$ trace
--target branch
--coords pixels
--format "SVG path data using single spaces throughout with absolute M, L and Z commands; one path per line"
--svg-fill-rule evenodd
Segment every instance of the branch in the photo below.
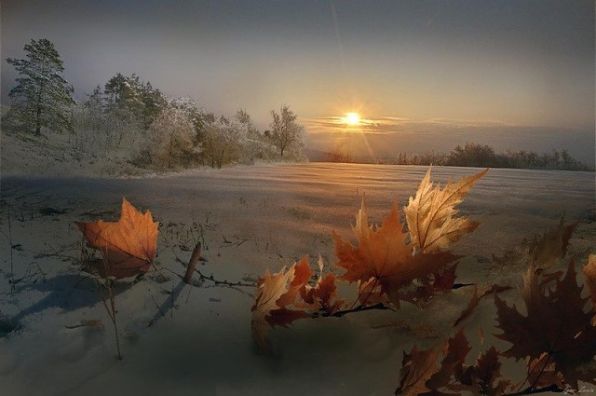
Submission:
M 373 305 L 360 305 L 354 308 L 346 309 L 333 312 L 321 311 L 310 314 L 312 318 L 331 317 L 342 317 L 348 314 L 372 310 L 389 310 L 394 311 L 394 309 L 382 303 L 380 303 Z
M 558 386 L 554 384 L 549 386 L 536 388 L 534 387 L 529 387 L 521 391 L 517 392 L 504 394 L 503 396 L 518 396 L 532 394 L 543 393 L 548 392 L 561 393 L 565 391 L 565 390 L 558 387 Z
M 207 281 L 212 282 L 214 286 L 231 287 L 231 288 L 240 287 L 251 287 L 256 288 L 257 284 L 252 282 L 232 281 L 216 279 L 212 274 L 208 276 L 204 274 L 198 269 L 194 268 L 194 273 L 199 274 L 199 281 Z M 192 256 L 190 261 L 188 264 L 183 262 L 180 258 L 176 257 L 176 261 L 183 265 L 187 268 L 187 275 L 189 271 L 189 267 L 193 264 Z M 181 278 L 187 283 L 192 286 L 198 286 L 191 282 L 190 277 L 187 282 L 184 277 L 172 271 L 171 272 L 177 275 Z M 200 261 L 201 257 L 198 258 L 194 264 L 196 267 L 196 262 Z

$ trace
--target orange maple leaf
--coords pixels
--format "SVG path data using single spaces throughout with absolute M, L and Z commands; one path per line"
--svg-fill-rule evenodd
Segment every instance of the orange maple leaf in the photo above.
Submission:
M 95 268 L 102 277 L 110 277 L 121 278 L 134 276 L 147 271 L 156 256 L 157 246 L 158 223 L 154 222 L 150 211 L 142 213 L 138 210 L 124 198 L 122 202 L 121 216 L 118 222 L 106 222 L 101 220 L 94 222 L 80 222 L 76 223 L 90 246 L 100 251 L 103 257 L 103 262 L 99 264 Z
M 363 198 L 360 210 L 356 217 L 356 223 L 353 229 L 358 241 L 358 245 L 354 246 L 334 233 L 336 255 L 338 259 L 337 265 L 347 270 L 341 277 L 350 282 L 358 282 L 369 285 L 367 287 L 373 289 L 378 285 L 394 304 L 398 305 L 400 298 L 398 292 L 400 287 L 407 285 L 416 279 L 423 278 L 442 271 L 448 265 L 459 258 L 448 252 L 439 252 L 429 253 L 419 252 L 415 255 L 411 244 L 407 242 L 407 234 L 400 223 L 397 205 L 394 205 L 390 213 L 385 219 L 380 227 L 369 226 L 367 209 Z M 372 279 L 372 284 L 368 281 Z
M 268 349 L 267 335 L 271 327 L 275 325 L 286 326 L 295 320 L 306 317 L 306 313 L 302 310 L 292 310 L 285 308 L 294 302 L 295 298 L 299 295 L 301 289 L 310 277 L 310 269 L 307 258 L 303 258 L 299 263 L 295 263 L 287 269 L 284 267 L 279 272 L 272 274 L 267 270 L 263 278 L 259 279 L 257 293 L 254 304 L 252 308 L 252 314 L 251 327 L 254 340 L 264 350 Z
M 256 299 L 252 309 L 252 329 L 253 337 L 258 345 L 263 349 L 268 350 L 267 336 L 270 329 L 275 326 L 286 327 L 294 321 L 303 318 L 308 318 L 316 314 L 330 315 L 340 309 L 343 303 L 336 295 L 335 275 L 331 274 L 324 274 L 322 259 L 319 259 L 320 275 L 314 286 L 309 284 L 312 274 L 307 255 L 287 269 L 283 267 L 279 272 L 272 274 L 268 271 L 259 281 Z
M 319 257 L 319 276 L 317 281 L 313 287 L 307 284 L 300 290 L 300 294 L 303 301 L 312 311 L 323 311 L 324 313 L 331 314 L 340 309 L 344 301 L 337 298 L 337 287 L 335 283 L 336 279 L 335 275 L 331 273 L 324 274 L 324 266 L 322 257 Z

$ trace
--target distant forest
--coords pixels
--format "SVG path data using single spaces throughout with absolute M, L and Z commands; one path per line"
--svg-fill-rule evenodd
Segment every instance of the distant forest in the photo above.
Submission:
M 24 141 L 47 146 L 64 142 L 58 151 L 74 153 L 74 157 L 108 164 L 118 162 L 132 165 L 142 169 L 166 170 L 199 166 L 221 167 L 227 164 L 287 160 L 294 161 L 304 159 L 302 137 L 304 128 L 297 122 L 297 115 L 287 106 L 280 106 L 279 110 L 272 110 L 269 128 L 263 131 L 257 130 L 246 110 L 240 109 L 232 116 L 219 115 L 206 111 L 189 98 L 169 98 L 148 81 L 144 81 L 136 74 L 127 75 L 117 73 L 102 85 L 98 85 L 84 100 L 78 102 L 73 99 L 74 88 L 63 76 L 65 66 L 53 43 L 47 39 L 31 40 L 24 47 L 25 59 L 8 58 L 7 63 L 15 68 L 18 74 L 15 86 L 9 91 L 10 107 L 3 112 L 2 123 L 3 132 L 13 133 Z
M 554 150 L 550 153 L 539 154 L 535 152 L 523 150 L 498 153 L 490 146 L 473 143 L 467 143 L 463 146 L 459 145 L 447 153 L 441 153 L 431 152 L 419 154 L 415 153 L 399 153 L 395 158 L 386 158 L 377 162 L 386 164 L 401 165 L 427 165 L 473 167 L 509 168 L 564 170 L 577 170 L 586 171 L 595 169 L 570 156 L 567 150 Z M 355 162 L 350 155 L 339 153 L 328 153 L 324 160 L 330 162 Z

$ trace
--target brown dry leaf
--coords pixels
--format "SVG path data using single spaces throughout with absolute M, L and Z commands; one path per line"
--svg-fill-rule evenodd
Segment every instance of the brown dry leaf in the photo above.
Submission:
M 268 349 L 267 336 L 271 326 L 267 319 L 271 311 L 281 308 L 277 304 L 278 299 L 288 292 L 290 285 L 294 278 L 294 264 L 288 269 L 282 268 L 279 272 L 272 274 L 268 271 L 259 281 L 256 299 L 252 309 L 252 320 L 251 322 L 252 334 L 255 341 L 262 349 Z
M 437 390 L 443 387 L 447 387 L 452 381 L 452 377 L 458 373 L 462 372 L 465 359 L 471 348 L 461 328 L 454 336 L 447 341 L 446 351 L 441 363 L 441 368 L 427 381 L 427 385 L 433 390 Z
M 456 206 L 461 203 L 464 197 L 476 182 L 487 173 L 487 169 L 475 175 L 464 177 L 457 182 L 449 183 L 442 189 L 439 185 L 435 187 L 431 181 L 431 168 L 429 168 L 414 197 L 410 197 L 409 203 L 405 208 L 406 219 L 412 243 L 421 251 L 425 253 L 431 253 L 446 248 L 465 234 L 471 232 L 477 227 L 478 223 L 463 217 L 456 217 L 457 211 Z
M 438 361 L 443 349 L 443 345 L 439 345 L 426 350 L 420 350 L 415 347 L 413 347 L 409 354 L 404 352 L 402 363 L 400 385 L 395 394 L 401 394 L 405 396 L 413 396 L 423 394 L 433 390 L 425 384 L 440 368 Z
M 561 218 L 559 225 L 540 236 L 534 238 L 534 240 L 528 243 L 529 255 L 529 264 L 544 269 L 548 269 L 565 257 L 570 239 L 578 223 L 565 225 L 564 218 Z
M 467 367 L 460 372 L 456 372 L 456 380 L 458 382 L 451 387 L 454 389 L 464 390 L 475 395 L 482 395 L 497 396 L 501 395 L 512 386 L 510 381 L 501 379 L 499 353 L 494 346 L 480 355 L 475 365 Z
M 527 382 L 536 388 L 545 387 L 552 385 L 555 385 L 561 389 L 565 389 L 565 382 L 563 377 L 560 373 L 556 371 L 554 363 L 548 353 L 543 353 L 539 358 L 531 359 L 528 363 L 528 376 Z
M 417 286 L 414 290 L 409 290 L 400 294 L 400 298 L 404 301 L 410 302 L 418 306 L 422 306 L 427 303 L 438 293 L 451 291 L 455 285 L 457 264 L 456 262 L 454 265 L 446 266 L 443 270 L 429 275 L 420 279 L 421 286 Z
M 252 309 L 252 330 L 254 339 L 261 348 L 268 349 L 267 338 L 268 331 L 275 326 L 286 327 L 294 321 L 303 318 L 308 318 L 320 313 L 331 314 L 341 308 L 343 302 L 336 297 L 335 275 L 331 274 L 323 274 L 322 259 L 320 259 L 320 273 L 317 282 L 312 286 L 308 284 L 312 274 L 307 255 L 299 261 L 295 263 L 288 269 L 283 268 L 280 272 L 273 274 L 267 273 L 259 282 L 255 303 Z
M 118 222 L 105 222 L 101 220 L 94 222 L 80 222 L 76 223 L 90 246 L 100 251 L 103 257 L 103 261 L 96 269 L 102 277 L 110 277 L 121 278 L 134 276 L 147 271 L 156 255 L 157 245 L 158 223 L 154 222 L 150 211 L 142 213 L 138 210 L 124 198 L 122 204 L 121 216 Z
M 363 199 L 361 207 L 356 217 L 356 225 L 352 228 L 358 241 L 357 246 L 353 246 L 350 242 L 345 241 L 338 235 L 334 233 L 336 253 L 338 260 L 337 265 L 347 270 L 341 277 L 350 282 L 359 282 L 373 291 L 378 285 L 396 306 L 400 303 L 399 288 L 409 285 L 413 280 L 425 278 L 433 274 L 439 273 L 459 257 L 448 252 L 422 253 L 414 255 L 412 246 L 406 242 L 407 234 L 400 223 L 397 206 L 395 205 L 380 227 L 369 226 L 366 206 Z
M 526 316 L 519 312 L 515 306 L 510 307 L 497 296 L 495 297 L 498 319 L 498 327 L 503 331 L 498 337 L 513 344 L 504 354 L 517 359 L 539 359 L 546 352 L 553 361 L 555 370 L 563 375 L 566 382 L 576 389 L 580 380 L 594 383 L 596 376 L 593 360 L 596 353 L 596 328 L 591 323 L 593 312 L 585 310 L 587 300 L 581 296 L 583 287 L 577 284 L 574 261 L 570 261 L 568 268 L 563 277 L 555 279 L 554 285 L 550 286 L 553 282 L 543 282 L 544 272 L 533 266 L 529 268 L 524 278 L 524 286 L 522 292 L 523 301 L 526 308 Z
M 332 273 L 324 274 L 324 266 L 322 257 L 319 257 L 319 276 L 317 281 L 314 286 L 306 285 L 300 289 L 300 292 L 303 302 L 307 304 L 311 310 L 324 312 L 330 314 L 334 313 L 341 308 L 344 302 L 337 298 L 336 276 Z
M 415 346 L 410 354 L 405 354 L 402 362 L 401 383 L 396 393 L 412 395 L 457 395 L 463 392 L 479 395 L 483 394 L 496 396 L 503 394 L 511 385 L 509 381 L 501 379 L 499 353 L 493 346 L 480 356 L 474 365 L 466 366 L 464 361 L 471 349 L 467 339 L 461 329 L 452 338 L 430 349 L 420 351 Z M 441 358 L 440 365 L 437 361 Z

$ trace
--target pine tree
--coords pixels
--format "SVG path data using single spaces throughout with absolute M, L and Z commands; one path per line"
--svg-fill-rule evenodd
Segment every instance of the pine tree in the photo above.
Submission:
M 14 122 L 17 126 L 40 136 L 42 127 L 46 127 L 56 131 L 72 130 L 70 112 L 71 106 L 75 103 L 72 97 L 73 87 L 61 76 L 64 70 L 63 63 L 53 43 L 47 39 L 33 40 L 23 47 L 26 54 L 26 59 L 7 58 L 7 62 L 14 66 L 20 77 L 16 78 L 17 84 L 9 93 L 11 101 L 11 109 L 7 115 L 10 123 Z

